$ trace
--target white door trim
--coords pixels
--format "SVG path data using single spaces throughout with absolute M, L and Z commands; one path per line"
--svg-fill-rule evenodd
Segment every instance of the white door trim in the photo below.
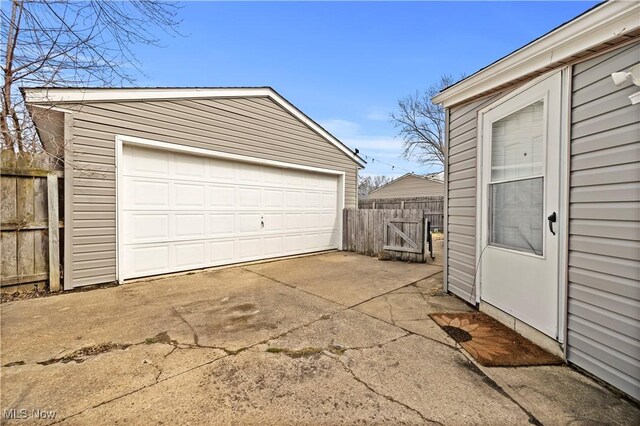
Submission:
M 566 315 L 567 311 L 566 300 L 567 296 L 568 230 L 568 217 L 569 155 L 570 125 L 571 67 L 565 67 L 561 69 L 556 69 L 538 77 L 513 91 L 501 97 L 477 112 L 476 157 L 476 168 L 477 172 L 476 187 L 476 245 L 475 256 L 476 268 L 474 277 L 475 283 L 475 300 L 478 305 L 481 300 L 482 291 L 481 272 L 482 265 L 481 260 L 484 249 L 482 241 L 483 219 L 483 178 L 482 174 L 483 166 L 483 149 L 484 145 L 483 136 L 484 128 L 483 118 L 486 113 L 551 77 L 561 72 L 560 107 L 561 111 L 560 126 L 560 145 L 559 160 L 561 167 L 559 178 L 560 197 L 558 208 L 558 238 L 559 243 L 558 252 L 558 317 L 557 340 L 562 343 L 566 336 Z
M 559 221 L 559 301 L 558 324 L 558 341 L 563 344 L 566 340 L 567 328 L 568 300 L 568 266 L 569 244 L 569 200 L 570 180 L 571 122 L 572 88 L 572 65 L 562 68 L 561 89 L 561 106 L 560 159 L 560 178 Z M 564 345 L 565 357 L 566 360 L 566 345 Z
M 338 248 L 342 251 L 343 216 L 342 212 L 345 205 L 345 172 L 343 171 L 319 168 L 235 154 L 199 148 L 123 135 L 115 135 L 115 141 L 116 193 L 116 279 L 119 284 L 123 283 L 121 268 L 124 263 L 123 257 L 124 253 L 123 242 L 119 234 L 123 221 L 122 202 L 123 186 L 124 180 L 122 175 L 123 149 L 123 144 L 142 146 L 196 155 L 270 166 L 282 168 L 302 170 L 337 176 L 339 180 L 338 185 L 338 200 L 337 204 L 338 228 Z

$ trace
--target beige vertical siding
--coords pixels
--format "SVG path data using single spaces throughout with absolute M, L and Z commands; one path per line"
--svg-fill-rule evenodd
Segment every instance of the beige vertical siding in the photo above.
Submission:
M 500 94 L 459 106 L 455 106 L 449 109 L 448 159 L 447 230 L 447 289 L 468 302 L 475 304 L 475 294 L 473 290 L 476 262 L 476 184 L 477 172 L 476 168 L 478 111 L 493 102 Z
M 422 177 L 408 175 L 397 179 L 389 184 L 370 193 L 368 197 L 377 199 L 388 198 L 413 197 L 436 196 L 440 196 L 444 195 L 444 182 L 424 178 Z
M 73 141 L 75 177 L 73 191 L 73 285 L 78 286 L 109 282 L 116 280 L 115 135 L 124 135 L 266 159 L 314 167 L 345 171 L 345 207 L 357 207 L 357 186 L 356 181 L 357 165 L 341 151 L 268 98 L 225 98 L 221 99 L 143 101 L 93 103 L 82 105 L 74 115 Z
M 630 82 L 621 87 L 615 87 L 610 76 L 612 72 L 623 71 L 640 61 L 640 44 L 634 44 L 594 58 L 573 67 L 570 196 L 568 323 L 567 359 L 640 400 L 640 105 L 631 105 L 628 96 L 640 90 Z

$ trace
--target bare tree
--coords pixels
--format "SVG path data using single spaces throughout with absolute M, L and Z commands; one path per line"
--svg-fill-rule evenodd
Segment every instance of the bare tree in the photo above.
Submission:
M 158 30 L 172 34 L 178 34 L 178 4 L 151 0 L 122 1 L 26 0 L 12 0 L 1 5 L 2 65 L 1 70 L 3 75 L 1 120 L 2 148 L 21 152 L 36 151 L 41 149 L 18 90 L 19 86 L 57 87 L 64 86 L 119 86 L 132 83 L 136 73 L 143 73 L 133 50 L 135 45 L 142 44 L 159 46 L 159 39 L 154 32 Z
M 377 189 L 393 180 L 393 178 L 385 176 L 375 175 L 377 176 L 359 176 L 358 189 L 358 194 L 360 198 L 367 198 L 370 193 L 374 190 Z
M 446 155 L 445 134 L 445 114 L 442 106 L 434 104 L 431 99 L 443 89 L 454 83 L 453 77 L 449 75 L 443 75 L 437 83 L 432 85 L 422 93 L 418 92 L 398 101 L 398 111 L 391 114 L 391 120 L 395 127 L 399 129 L 399 135 L 403 140 L 403 157 L 417 161 L 421 164 L 443 166 Z

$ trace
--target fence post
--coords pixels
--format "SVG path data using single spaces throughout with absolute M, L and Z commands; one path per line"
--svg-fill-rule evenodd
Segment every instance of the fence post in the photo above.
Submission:
M 58 203 L 58 177 L 54 174 L 47 174 L 48 225 L 48 240 L 49 262 L 49 291 L 56 292 L 60 290 L 60 270 L 59 247 L 59 226 Z

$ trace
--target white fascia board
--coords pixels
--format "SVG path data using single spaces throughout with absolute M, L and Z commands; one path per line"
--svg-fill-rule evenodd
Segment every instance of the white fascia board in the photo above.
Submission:
M 459 103 L 548 66 L 571 57 L 640 27 L 640 2 L 613 0 L 598 7 L 493 64 L 439 94 L 432 98 L 433 102 L 448 107 Z
M 37 103 L 49 104 L 54 103 L 73 103 L 130 100 L 143 100 L 189 98 L 246 97 L 268 96 L 274 91 L 266 88 L 48 88 L 24 88 L 25 101 L 32 104 Z
M 23 88 L 26 104 L 36 105 L 93 102 L 125 101 L 171 99 L 229 98 L 234 97 L 266 97 L 271 99 L 286 110 L 312 130 L 341 150 L 359 166 L 364 167 L 366 163 L 340 141 L 312 120 L 271 88 L 262 88 L 134 88 L 112 89 L 89 88 L 37 89 Z

